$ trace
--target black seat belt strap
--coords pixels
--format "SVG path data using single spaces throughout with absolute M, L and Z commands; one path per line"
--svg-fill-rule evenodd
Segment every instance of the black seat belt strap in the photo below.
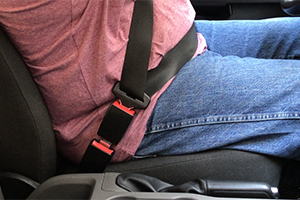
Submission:
M 120 90 L 126 91 L 127 95 L 133 98 L 143 100 L 144 96 L 146 80 L 147 80 L 147 73 L 148 69 L 151 50 L 152 39 L 153 31 L 153 0 L 137 0 L 135 3 L 132 19 L 130 30 L 129 39 L 126 52 L 120 84 Z
M 198 42 L 195 24 L 193 24 L 191 28 L 176 46 L 165 54 L 162 60 L 157 67 L 149 71 L 148 70 L 148 75 L 145 92 L 150 97 L 163 87 L 171 78 L 175 76 L 186 63 L 191 60 L 195 53 L 198 46 Z
M 112 146 L 117 145 L 123 136 L 131 122 L 135 113 L 134 109 L 146 109 L 150 101 L 150 97 L 166 84 L 184 65 L 187 62 L 191 59 L 195 52 L 198 44 L 195 26 L 193 25 L 186 35 L 182 39 L 178 44 L 165 55 L 159 65 L 154 69 L 148 72 L 148 68 L 152 42 L 153 22 L 153 4 L 152 0 L 136 0 L 130 32 L 128 45 L 124 63 L 121 81 L 116 83 L 112 91 L 118 99 L 112 104 L 108 110 L 102 122 L 98 131 L 101 140 L 92 140 L 84 155 L 80 165 L 80 172 L 90 173 L 103 172 L 114 153 Z M 145 18 L 147 19 L 147 23 L 145 23 Z M 143 27 L 139 24 L 144 24 Z

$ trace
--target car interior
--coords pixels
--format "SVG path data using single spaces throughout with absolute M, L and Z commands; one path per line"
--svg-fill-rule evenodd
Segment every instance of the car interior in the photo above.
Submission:
M 224 198 L 228 199 L 237 198 L 241 199 L 252 198 L 260 199 L 265 198 L 272 198 L 295 199 L 299 198 L 300 166 L 298 161 L 284 159 L 242 151 L 218 149 L 188 155 L 170 156 L 161 156 L 136 160 L 115 164 L 109 164 L 104 173 L 78 173 L 78 167 L 57 153 L 54 134 L 47 108 L 38 89 L 21 57 L 3 30 L 0 29 L 0 166 L 0 199 L 105 199 L 116 200 L 123 199 L 127 200 L 142 199 L 204 199 L 215 199 Z M 215 20 L 261 19 L 276 17 L 300 16 L 300 0 L 191 0 L 197 14 L 196 19 Z

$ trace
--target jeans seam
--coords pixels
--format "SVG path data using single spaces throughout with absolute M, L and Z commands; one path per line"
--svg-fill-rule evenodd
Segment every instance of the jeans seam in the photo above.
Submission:
M 219 124 L 230 123 L 236 123 L 253 122 L 262 121 L 283 120 L 287 120 L 300 119 L 300 113 L 271 113 L 267 114 L 250 114 L 236 115 L 232 115 L 228 116 L 228 115 L 213 116 L 197 118 L 190 119 L 167 123 L 161 124 L 156 125 L 148 127 L 146 131 L 146 134 L 151 134 L 158 133 L 162 131 L 165 131 L 189 127 L 207 125 Z
M 299 59 L 300 55 L 279 55 L 272 58 L 273 59 L 282 59 L 287 60 L 285 59 L 290 60 Z

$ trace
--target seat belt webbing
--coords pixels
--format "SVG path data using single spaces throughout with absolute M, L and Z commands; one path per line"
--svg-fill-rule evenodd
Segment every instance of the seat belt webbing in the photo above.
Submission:
M 148 105 L 150 101 L 150 97 L 155 93 L 168 81 L 191 59 L 195 52 L 198 45 L 196 31 L 194 24 L 188 32 L 177 45 L 166 54 L 158 66 L 154 69 L 148 72 L 148 68 L 151 49 L 153 29 L 153 4 L 152 0 L 136 0 L 134 9 L 126 54 L 121 79 L 121 81 L 116 83 L 113 89 L 113 92 L 119 100 L 115 101 L 108 110 L 102 122 L 98 131 L 101 140 L 92 140 L 83 157 L 80 166 L 80 172 L 90 173 L 103 172 L 110 160 L 114 152 L 113 146 L 118 144 L 130 124 L 135 113 L 134 109 L 145 109 Z
M 132 19 L 129 36 L 129 41 L 127 47 L 120 84 L 120 89 L 128 94 L 127 95 L 135 99 L 143 100 L 145 90 L 145 86 L 147 78 L 147 74 L 151 50 L 152 39 L 153 31 L 153 0 L 137 0 L 135 3 Z

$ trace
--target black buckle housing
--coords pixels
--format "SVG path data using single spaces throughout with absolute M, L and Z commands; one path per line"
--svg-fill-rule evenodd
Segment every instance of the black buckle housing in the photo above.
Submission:
M 150 97 L 146 94 L 144 92 L 144 96 L 143 101 L 139 100 L 140 99 L 135 99 L 129 96 L 124 92 L 120 89 L 120 82 L 117 82 L 114 87 L 112 91 L 116 97 L 122 101 L 122 104 L 129 108 L 132 108 L 130 107 L 137 109 L 143 109 L 147 108 L 150 102 Z

